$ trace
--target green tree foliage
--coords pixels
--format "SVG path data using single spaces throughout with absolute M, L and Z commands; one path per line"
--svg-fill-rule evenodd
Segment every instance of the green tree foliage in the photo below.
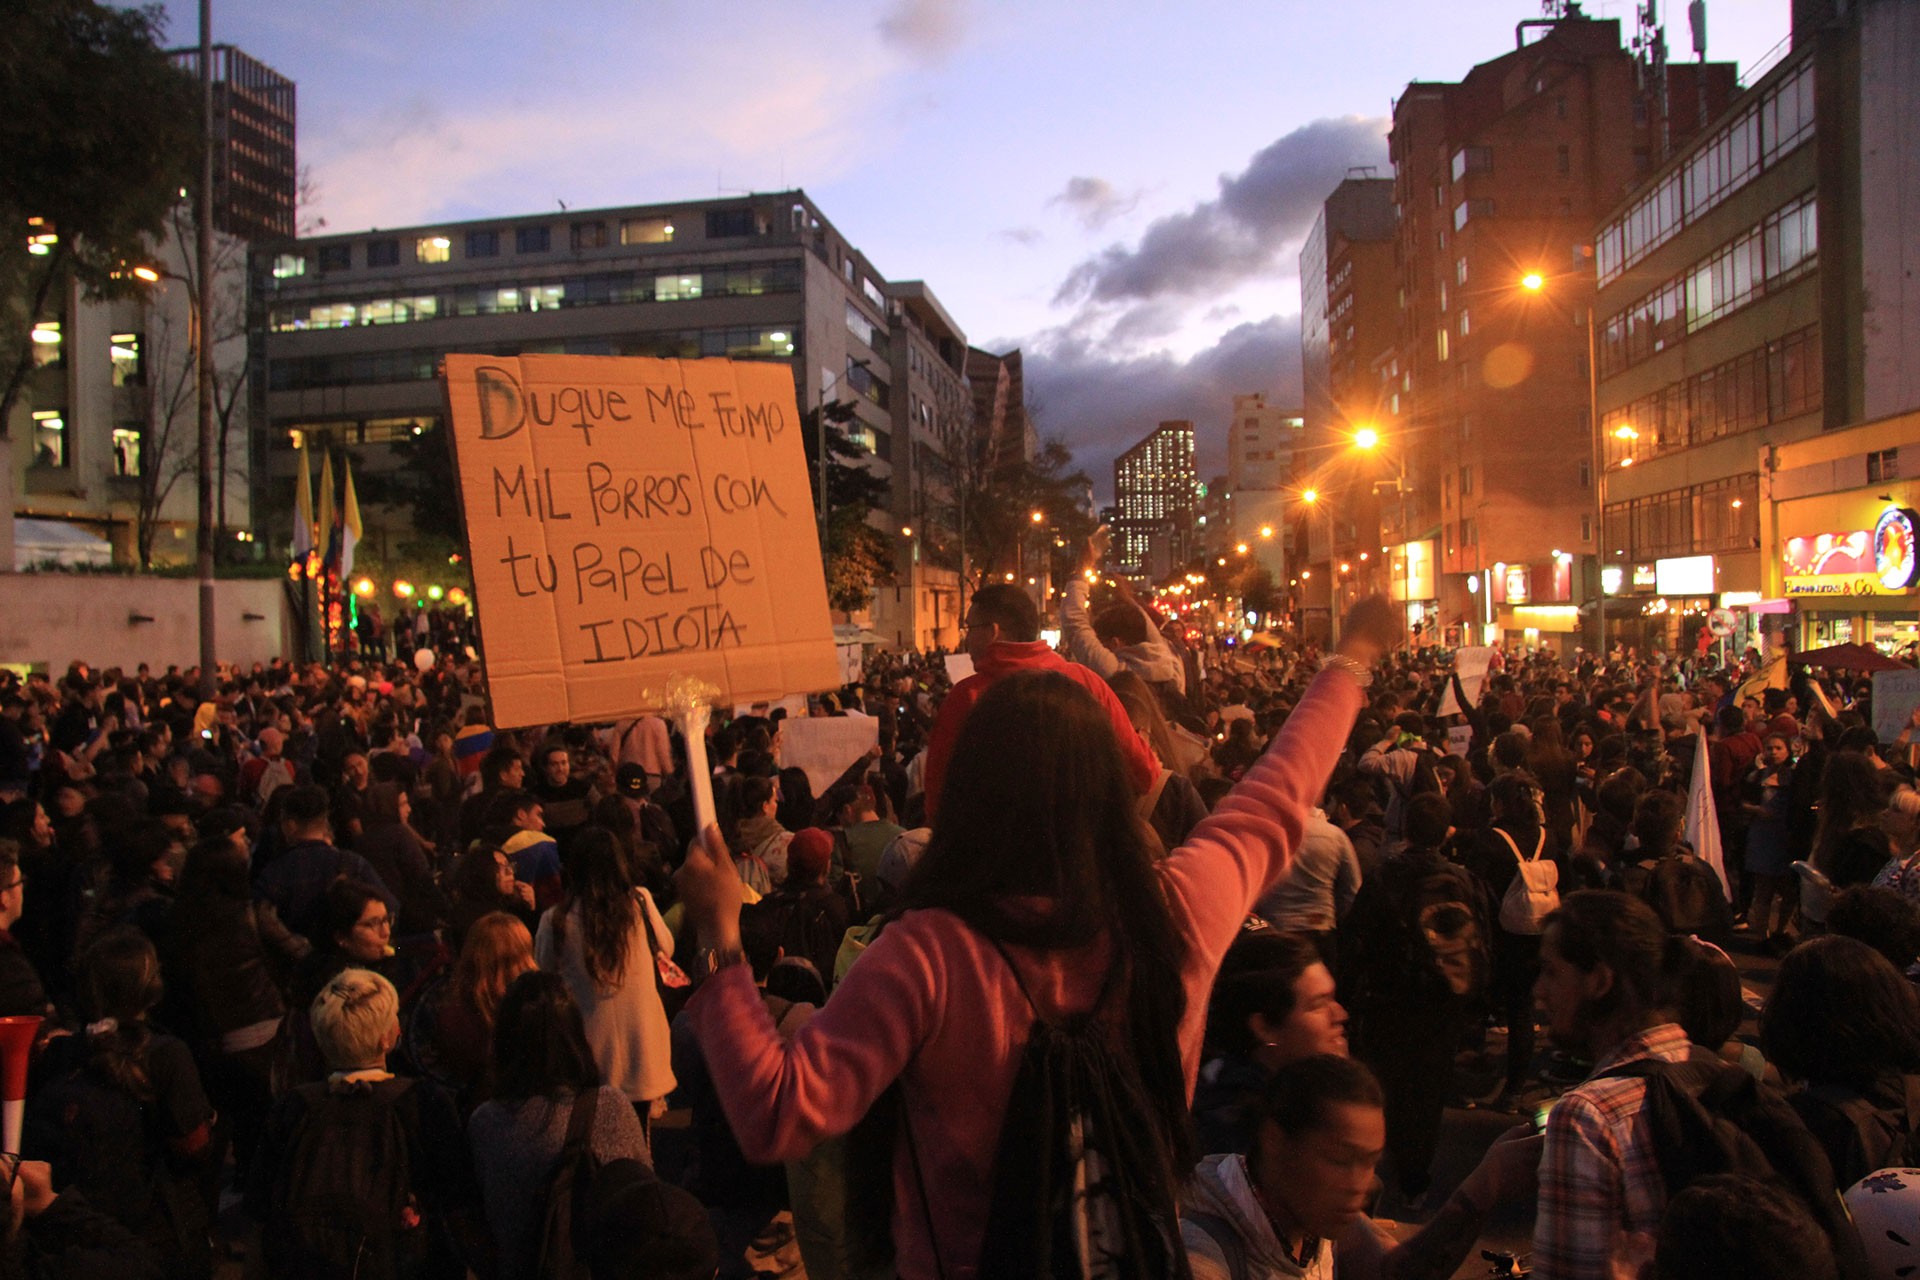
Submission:
M 848 505 L 835 507 L 830 514 L 823 557 L 828 600 L 832 608 L 852 613 L 866 609 L 876 588 L 891 584 L 894 578 L 891 540 L 866 520 L 866 509 Z
M 159 234 L 183 187 L 197 183 L 200 123 L 199 95 L 193 78 L 173 65 L 158 45 L 164 22 L 162 8 L 120 9 L 83 0 L 34 0 L 8 6 L 0 30 L 0 437 L 23 393 L 32 367 L 31 327 L 67 281 L 76 279 L 91 295 L 102 296 L 133 287 L 123 268 L 143 258 L 149 238 Z M 29 218 L 59 239 L 43 254 L 28 253 Z
M 388 475 L 355 473 L 357 491 L 361 501 L 411 508 L 414 532 L 421 538 L 443 540 L 452 545 L 464 545 L 459 490 L 448 432 L 444 425 L 438 424 L 417 435 L 405 436 L 391 446 L 403 465 Z

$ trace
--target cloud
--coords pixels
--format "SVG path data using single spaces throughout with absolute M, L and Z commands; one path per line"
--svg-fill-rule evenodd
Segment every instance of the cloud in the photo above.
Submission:
M 940 62 L 957 50 L 964 37 L 966 0 L 897 0 L 877 24 L 882 39 L 920 61 Z
M 1031 246 L 1040 242 L 1045 238 L 1039 229 L 1029 226 L 1019 226 L 1001 230 L 994 233 L 995 238 L 1023 246 Z
M 1289 261 L 1310 229 L 1317 210 L 1351 165 L 1385 164 L 1385 119 L 1353 117 L 1317 120 L 1291 132 L 1254 155 L 1243 173 L 1221 177 L 1219 197 L 1154 221 L 1135 246 L 1113 245 L 1076 266 L 1056 292 L 1055 303 L 1125 304 L 1163 297 L 1194 297 L 1236 285 Z
M 1065 206 L 1088 230 L 1097 230 L 1136 207 L 1139 201 L 1139 192 L 1123 196 L 1109 181 L 1096 177 L 1076 176 L 1069 179 L 1064 189 L 1048 201 L 1049 206 Z
M 1073 452 L 1075 463 L 1092 478 L 1100 502 L 1111 501 L 1113 458 L 1145 437 L 1161 420 L 1186 419 L 1195 422 L 1198 459 L 1203 479 L 1224 471 L 1227 423 L 1234 395 L 1265 391 L 1272 402 L 1295 406 L 1302 398 L 1298 316 L 1276 315 L 1232 327 L 1212 346 L 1184 361 L 1164 352 L 1144 356 L 1119 356 L 1059 329 L 1031 342 L 1023 351 L 1027 382 L 1038 410 L 1038 426 L 1044 435 L 1061 439 Z

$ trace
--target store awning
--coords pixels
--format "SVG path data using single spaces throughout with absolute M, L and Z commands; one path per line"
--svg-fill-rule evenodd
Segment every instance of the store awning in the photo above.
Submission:
M 1856 643 L 1844 643 L 1791 655 L 1789 661 L 1793 663 L 1830 668 L 1839 668 L 1857 671 L 1890 671 L 1911 669 L 1907 664 L 1888 657 L 1869 646 Z
M 105 539 L 81 527 L 61 521 L 17 516 L 14 521 L 15 552 L 13 569 L 20 571 L 42 567 L 109 566 L 112 560 L 112 545 Z

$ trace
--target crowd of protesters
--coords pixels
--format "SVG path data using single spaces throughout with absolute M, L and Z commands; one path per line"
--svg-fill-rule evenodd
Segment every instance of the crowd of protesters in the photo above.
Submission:
M 707 742 L 719 824 L 696 831 L 685 741 L 659 717 L 508 732 L 489 727 L 479 666 L 451 651 L 434 662 L 222 670 L 208 699 L 194 669 L 0 679 L 0 1014 L 41 1016 L 1 1276 L 205 1276 L 236 1261 L 257 1276 L 814 1276 L 1191 1275 L 1195 1277 L 1452 1276 L 1499 1207 L 1532 1214 L 1535 1276 L 1865 1275 L 1840 1191 L 1898 1192 L 1880 1172 L 1920 1158 L 1920 873 L 1910 731 L 1876 741 L 1866 685 L 1800 669 L 1785 688 L 1698 660 L 1505 652 L 1472 690 L 1442 650 L 1409 650 L 1384 601 L 1360 605 L 1336 645 L 1234 650 L 1122 595 L 1095 606 L 1079 581 L 1061 604 L 1057 652 L 1028 593 L 990 584 L 969 601 L 963 644 L 975 674 L 949 688 L 944 655 L 873 653 L 859 682 L 810 700 L 808 714 L 873 718 L 877 745 L 821 793 L 783 758 L 783 713 L 717 715 Z M 1458 1186 L 1434 1181 L 1446 1108 L 1506 1111 L 1517 1123 Z M 1750 1035 L 1736 953 L 1783 956 L 1772 997 Z M 1717 1162 L 1674 1150 L 1675 1115 L 1725 1120 Z M 1071 1076 L 1082 1102 L 1034 1102 Z

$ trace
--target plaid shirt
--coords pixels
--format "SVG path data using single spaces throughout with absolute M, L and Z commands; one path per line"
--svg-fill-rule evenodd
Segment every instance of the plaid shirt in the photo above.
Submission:
M 1682 1063 L 1690 1056 L 1688 1039 L 1678 1024 L 1659 1024 L 1627 1040 L 1597 1064 L 1589 1079 L 1562 1097 L 1549 1114 L 1539 1172 L 1538 1208 L 1532 1261 L 1535 1280 L 1608 1280 L 1614 1251 L 1624 1235 L 1651 1234 L 1657 1229 L 1667 1199 L 1648 1133 L 1636 1122 L 1647 1096 L 1645 1079 L 1600 1079 L 1607 1072 L 1642 1058 Z

